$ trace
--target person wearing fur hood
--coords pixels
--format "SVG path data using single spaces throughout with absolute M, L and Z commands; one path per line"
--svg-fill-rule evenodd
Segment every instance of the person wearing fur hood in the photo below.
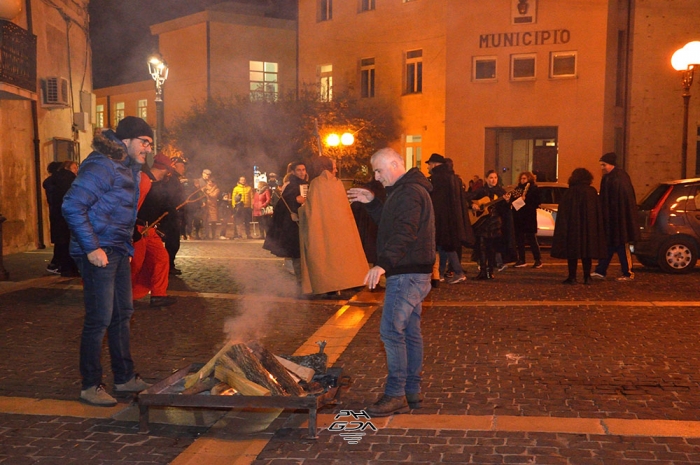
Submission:
M 139 189 L 140 170 L 153 145 L 153 131 L 142 118 L 126 117 L 119 122 L 116 131 L 107 130 L 97 135 L 93 141 L 94 151 L 82 162 L 77 177 L 64 197 L 62 213 L 71 231 L 70 253 L 79 269 L 84 285 L 85 316 L 80 345 L 80 369 L 82 380 L 80 400 L 91 405 L 104 406 L 116 405 L 116 399 L 106 392 L 102 379 L 101 352 L 104 337 L 107 332 L 116 393 L 138 392 L 149 387 L 134 371 L 134 365 L 130 352 L 130 319 L 134 310 L 132 297 L 130 259 L 134 252 L 132 238 L 136 218 Z

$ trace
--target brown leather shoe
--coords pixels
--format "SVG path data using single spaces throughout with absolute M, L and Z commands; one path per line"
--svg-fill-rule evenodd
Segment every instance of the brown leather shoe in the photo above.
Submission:
M 410 409 L 405 396 L 390 396 L 384 395 L 374 404 L 367 408 L 367 413 L 373 417 L 380 417 L 403 413 L 407 413 Z
M 408 404 L 410 408 L 414 409 L 418 409 L 421 408 L 421 404 L 423 401 L 424 397 L 422 393 L 406 393 L 406 399 Z

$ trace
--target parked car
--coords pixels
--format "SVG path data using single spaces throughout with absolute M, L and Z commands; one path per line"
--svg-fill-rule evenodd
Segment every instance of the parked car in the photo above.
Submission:
M 632 246 L 632 250 L 638 261 L 645 266 L 657 266 L 668 273 L 686 273 L 691 271 L 696 265 L 700 248 L 700 178 L 664 182 L 653 188 L 644 198 L 638 206 L 639 223 L 641 232 L 641 240 Z

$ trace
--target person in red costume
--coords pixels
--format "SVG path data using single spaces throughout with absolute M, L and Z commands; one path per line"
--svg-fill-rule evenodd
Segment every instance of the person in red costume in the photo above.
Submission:
M 167 289 L 169 282 L 169 256 L 159 233 L 157 226 L 151 226 L 162 213 L 174 214 L 168 207 L 168 199 L 155 198 L 159 196 L 156 188 L 152 188 L 172 173 L 170 159 L 160 152 L 154 158 L 153 164 L 150 170 L 144 170 L 140 179 L 137 221 L 134 234 L 134 254 L 131 264 L 132 286 L 133 299 L 137 300 L 151 293 L 150 307 L 162 307 L 176 304 L 176 297 L 167 296 Z

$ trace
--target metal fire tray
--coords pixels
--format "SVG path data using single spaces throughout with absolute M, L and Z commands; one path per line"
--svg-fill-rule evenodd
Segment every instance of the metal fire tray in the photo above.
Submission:
M 306 396 L 278 396 L 208 395 L 197 394 L 193 395 L 185 395 L 173 392 L 173 387 L 191 372 L 195 372 L 203 365 L 195 363 L 179 370 L 167 378 L 153 385 L 138 395 L 139 416 L 139 433 L 146 434 L 149 430 L 149 406 L 196 408 L 225 409 L 232 408 L 275 408 L 305 410 L 309 412 L 308 430 L 310 438 L 316 439 L 317 413 L 318 409 L 334 401 L 338 393 L 341 380 L 342 368 L 334 367 L 327 369 L 326 376 L 331 375 L 337 380 L 334 386 L 328 387 L 326 391 L 317 395 L 310 394 Z

